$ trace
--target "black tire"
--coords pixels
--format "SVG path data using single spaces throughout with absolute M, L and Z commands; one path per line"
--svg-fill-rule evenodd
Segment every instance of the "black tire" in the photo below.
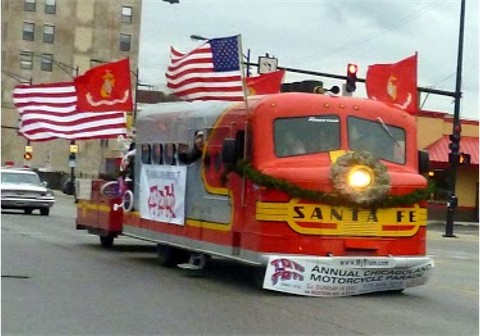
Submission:
M 24 210 L 25 214 L 29 215 L 32 214 L 33 210 L 32 208 L 25 208 Z
M 40 208 L 40 214 L 43 216 L 48 216 L 50 212 L 50 208 L 46 207 L 48 208 Z
M 395 290 L 387 291 L 387 293 L 389 293 L 393 295 L 399 295 L 403 294 L 404 289 L 399 289 Z
M 264 266 L 257 266 L 259 267 L 254 267 L 254 269 L 252 273 L 252 279 L 254 283 L 255 286 L 259 289 L 263 289 L 264 277 L 265 277 L 266 267 Z
M 114 241 L 114 237 L 112 236 L 99 236 L 101 246 L 107 248 L 111 248 L 113 245 Z
M 188 251 L 180 249 L 175 247 L 159 244 L 157 244 L 157 253 L 159 260 L 160 265 L 171 268 L 181 263 L 187 262 L 190 254 Z

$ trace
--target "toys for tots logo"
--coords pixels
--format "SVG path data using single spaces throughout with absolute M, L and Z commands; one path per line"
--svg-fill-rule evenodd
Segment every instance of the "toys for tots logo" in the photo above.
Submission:
M 305 276 L 301 273 L 305 273 L 305 267 L 296 262 L 286 258 L 273 259 L 275 260 L 270 261 L 270 264 L 273 265 L 275 270 L 271 277 L 272 284 L 275 285 L 277 284 L 279 280 L 285 281 L 286 280 L 296 280 L 303 281 Z

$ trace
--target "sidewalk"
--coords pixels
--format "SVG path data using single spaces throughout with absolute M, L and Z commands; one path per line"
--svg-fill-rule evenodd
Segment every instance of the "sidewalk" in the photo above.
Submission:
M 479 223 L 477 222 L 466 222 L 454 221 L 454 226 L 466 226 L 479 227 Z M 442 226 L 446 226 L 446 221 L 444 220 L 428 220 L 427 223 L 428 226 L 435 226 L 439 225 Z
M 478 235 L 479 229 L 479 222 L 458 222 L 454 221 L 452 231 L 454 236 L 456 233 L 469 234 Z M 429 220 L 427 223 L 427 230 L 433 232 L 446 232 L 447 230 L 446 220 Z

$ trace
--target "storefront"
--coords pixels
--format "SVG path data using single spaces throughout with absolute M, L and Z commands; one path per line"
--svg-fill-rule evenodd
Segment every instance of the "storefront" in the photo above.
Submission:
M 450 140 L 449 136 L 452 132 L 453 126 L 453 117 L 444 113 L 423 111 L 417 117 L 417 123 L 419 128 L 418 147 L 428 151 L 430 155 L 430 178 L 435 182 L 436 190 L 430 201 L 430 207 L 429 218 L 442 220 L 446 219 L 446 204 L 449 193 L 449 180 L 450 176 L 449 167 L 449 146 Z M 461 163 L 457 169 L 455 194 L 458 199 L 458 206 L 455 219 L 459 221 L 478 221 L 479 187 L 479 122 L 475 120 L 465 120 L 461 119 L 462 130 L 460 143 Z

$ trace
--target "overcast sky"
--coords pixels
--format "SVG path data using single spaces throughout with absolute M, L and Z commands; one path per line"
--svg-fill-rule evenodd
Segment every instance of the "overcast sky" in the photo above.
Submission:
M 418 52 L 418 86 L 455 91 L 460 17 L 460 0 L 351 0 L 347 1 L 335 0 L 180 0 L 179 4 L 172 4 L 159 0 L 143 0 L 139 66 L 141 82 L 156 85 L 165 85 L 165 72 L 169 62 L 169 49 L 171 45 L 186 53 L 202 43 L 190 39 L 190 35 L 195 34 L 211 38 L 241 34 L 244 55 L 250 48 L 251 62 L 255 62 L 266 53 L 277 58 L 280 66 L 341 75 L 345 75 L 347 63 L 356 63 L 359 67 L 358 77 L 365 78 L 368 65 L 380 63 L 395 63 Z M 463 96 L 460 117 L 479 120 L 479 0 L 466 0 L 466 8 L 462 81 Z M 453 98 L 431 95 L 420 99 L 424 109 L 454 113 Z M 324 86 L 341 85 L 341 81 L 304 75 L 286 73 L 285 82 L 312 79 L 324 80 Z M 365 97 L 364 84 L 358 83 L 355 96 Z

